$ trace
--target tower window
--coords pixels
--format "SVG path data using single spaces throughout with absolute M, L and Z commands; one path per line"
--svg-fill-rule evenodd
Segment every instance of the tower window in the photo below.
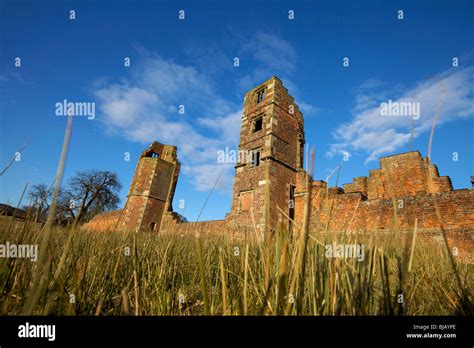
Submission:
M 154 230 L 156 226 L 156 223 L 155 222 L 151 222 L 149 226 L 150 228 L 150 230 Z
M 265 89 L 263 88 L 259 90 L 256 93 L 256 103 L 259 103 L 264 100 L 265 96 Z
M 251 166 L 256 167 L 260 165 L 260 149 L 255 149 L 257 150 L 253 150 L 252 153 Z
M 304 167 L 304 140 L 300 140 L 299 143 L 299 167 L 302 168 Z
M 288 213 L 289 220 L 289 226 L 291 230 L 293 223 L 295 216 L 295 191 L 296 187 L 294 185 L 290 185 L 289 196 L 289 215 Z
M 260 116 L 254 120 L 253 127 L 253 132 L 257 132 L 261 130 L 262 130 L 263 126 L 263 116 Z

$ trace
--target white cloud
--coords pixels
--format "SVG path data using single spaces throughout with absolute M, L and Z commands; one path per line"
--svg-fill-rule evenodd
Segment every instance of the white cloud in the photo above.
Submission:
M 320 110 L 318 107 L 304 102 L 301 102 L 297 105 L 299 105 L 299 108 L 304 115 L 305 116 L 307 116 L 315 114 L 319 112 Z
M 216 189 L 222 191 L 227 191 L 232 188 L 235 171 L 233 164 L 217 164 L 219 165 L 213 164 L 197 164 L 188 166 L 184 165 L 184 172 L 190 177 L 194 178 L 193 182 L 197 191 L 209 191 L 216 184 Z
M 243 44 L 240 55 L 242 54 L 241 65 L 250 60 L 252 67 L 249 72 L 236 79 L 236 83 L 239 89 L 246 91 L 252 88 L 268 79 L 272 76 L 278 76 L 283 82 L 285 86 L 295 98 L 301 110 L 306 117 L 315 114 L 319 111 L 318 107 L 302 100 L 298 98 L 299 94 L 298 86 L 293 82 L 291 77 L 296 69 L 297 63 L 297 53 L 291 43 L 278 36 L 262 31 L 257 31 L 249 41 Z
M 244 52 L 250 52 L 255 60 L 271 70 L 292 72 L 294 70 L 296 62 L 296 52 L 290 43 L 274 35 L 259 31 L 253 37 L 243 48 Z
M 242 109 L 224 116 L 212 117 L 204 117 L 197 120 L 198 123 L 215 131 L 215 133 L 220 135 L 224 139 L 238 139 L 241 123 L 243 110 Z
M 286 81 L 291 73 L 295 70 L 297 57 L 296 51 L 289 42 L 275 35 L 259 31 L 253 35 L 251 39 L 243 44 L 240 55 L 242 56 L 241 65 L 246 61 L 246 57 L 249 57 L 253 66 L 250 72 L 238 78 L 237 83 L 240 88 L 246 90 L 252 88 L 257 84 L 262 82 L 274 75 L 278 75 L 282 79 Z
M 240 125 L 241 112 L 236 105 L 218 95 L 217 91 L 212 82 L 205 76 L 197 72 L 193 67 L 181 65 L 157 56 L 145 58 L 132 73 L 131 78 L 119 83 L 108 83 L 104 81 L 95 85 L 94 92 L 99 101 L 99 108 L 101 113 L 98 117 L 106 126 L 109 131 L 117 132 L 129 140 L 139 142 L 145 145 L 156 140 L 166 144 L 178 146 L 178 158 L 183 164 L 184 177 L 199 190 L 208 190 L 214 185 L 217 173 L 224 167 L 217 163 L 217 151 L 229 147 L 237 147 Z M 231 191 L 234 173 L 232 166 L 226 166 L 216 189 Z M 179 113 L 179 105 L 185 105 L 185 115 Z
M 365 83 L 356 91 L 356 97 L 352 121 L 340 125 L 333 133 L 336 142 L 331 145 L 327 155 L 330 156 L 347 151 L 363 152 L 368 154 L 366 162 L 376 160 L 379 156 L 387 154 L 399 149 L 408 143 L 412 127 L 415 138 L 429 131 L 442 95 L 441 88 L 444 88 L 444 101 L 442 105 L 440 116 L 437 122 L 437 127 L 447 122 L 462 118 L 466 118 L 474 116 L 473 94 L 474 90 L 474 68 L 468 68 L 459 71 L 447 71 L 441 74 L 436 80 L 432 79 L 420 81 L 415 87 L 404 91 L 373 91 L 374 87 L 379 89 L 381 85 L 378 81 L 372 80 Z M 421 109 L 420 118 L 413 123 L 412 117 L 402 116 L 380 116 L 380 102 L 387 102 L 389 98 L 394 102 L 419 102 Z

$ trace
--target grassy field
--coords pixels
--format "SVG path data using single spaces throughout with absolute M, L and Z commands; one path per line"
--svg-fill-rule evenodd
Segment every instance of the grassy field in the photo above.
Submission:
M 72 315 L 338 315 L 439 315 L 472 314 L 472 301 L 469 284 L 473 284 L 473 266 L 457 262 L 455 271 L 442 245 L 420 239 L 405 238 L 403 243 L 397 234 L 387 235 L 308 235 L 305 239 L 281 229 L 266 241 L 248 240 L 235 241 L 222 237 L 206 237 L 125 233 L 88 233 L 75 229 L 52 227 L 44 256 L 35 263 L 27 259 L 0 258 L 1 315 L 37 314 Z M 30 222 L 10 224 L 6 218 L 0 226 L 0 243 L 39 244 L 40 251 L 45 238 L 39 227 Z M 330 258 L 325 256 L 325 244 L 335 242 L 345 244 L 360 244 L 364 246 L 364 258 L 361 262 L 356 258 Z

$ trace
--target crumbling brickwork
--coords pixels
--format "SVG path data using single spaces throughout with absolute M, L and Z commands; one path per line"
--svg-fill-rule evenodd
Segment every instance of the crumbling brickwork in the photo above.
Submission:
M 305 138 L 303 116 L 293 98 L 277 77 L 273 77 L 245 94 L 239 145 L 239 160 L 235 168 L 236 172 L 233 189 L 231 210 L 224 220 L 196 222 L 189 223 L 182 220 L 171 208 L 180 167 L 176 154 L 176 147 L 155 142 L 140 156 L 124 209 L 120 211 L 99 215 L 85 226 L 91 230 L 104 230 L 116 225 L 118 230 L 149 231 L 183 234 L 195 233 L 204 234 L 212 233 L 230 236 L 260 236 L 275 229 L 279 223 L 296 231 L 303 225 L 306 198 L 309 197 L 309 231 L 321 233 L 370 233 L 374 231 L 413 231 L 415 220 L 421 237 L 440 239 L 441 224 L 447 234 L 450 246 L 456 246 L 467 259 L 472 258 L 474 223 L 474 193 L 472 189 L 454 190 L 449 176 L 440 176 L 437 167 L 417 151 L 380 158 L 380 169 L 370 170 L 368 177 L 362 176 L 340 187 L 328 187 L 326 182 L 312 179 L 303 168 Z
M 163 218 L 164 213 L 168 211 L 172 211 L 172 203 L 179 173 L 180 168 L 180 164 L 177 159 L 176 146 L 165 145 L 158 142 L 153 142 L 147 149 L 143 151 L 139 159 L 129 191 L 124 209 L 118 214 L 112 214 L 110 213 L 102 214 L 91 220 L 84 228 L 89 229 L 96 229 L 102 230 L 104 226 L 114 225 L 114 230 L 120 230 L 140 232 L 147 231 L 159 231 Z
M 418 150 L 407 153 L 386 157 L 380 159 L 380 169 L 370 171 L 369 178 L 363 177 L 355 178 L 353 183 L 345 184 L 343 188 L 328 188 L 327 183 L 320 181 L 310 181 L 311 197 L 311 215 L 310 224 L 314 230 L 345 231 L 362 231 L 382 229 L 408 229 L 413 228 L 415 218 L 418 218 L 418 228 L 440 228 L 440 222 L 436 214 L 435 200 L 441 215 L 443 226 L 448 229 L 460 229 L 464 230 L 473 229 L 474 225 L 474 191 L 467 189 L 453 191 L 451 182 L 448 177 L 440 177 L 438 171 L 434 165 L 428 165 L 428 159 L 422 157 Z M 307 192 L 303 179 L 298 181 L 297 190 L 297 207 L 300 207 Z M 303 209 L 297 209 L 296 222 L 302 224 L 303 214 Z M 431 175 L 431 181 L 427 175 Z
M 107 232 L 114 231 L 118 228 L 117 224 L 120 220 L 120 216 L 123 214 L 123 209 L 96 215 L 92 220 L 83 225 L 83 229 L 98 232 Z
M 164 216 L 161 228 L 160 233 L 169 233 L 179 235 L 190 235 L 188 234 L 203 236 L 210 234 L 224 236 L 229 240 L 250 238 L 255 235 L 255 231 L 250 226 L 235 225 L 225 220 L 217 220 L 193 222 L 183 222 L 177 214 L 173 212 L 166 212 Z

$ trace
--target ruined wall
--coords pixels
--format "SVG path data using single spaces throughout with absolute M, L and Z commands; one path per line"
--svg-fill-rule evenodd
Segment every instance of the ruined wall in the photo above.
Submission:
M 311 190 L 311 228 L 328 231 L 363 231 L 383 229 L 411 229 L 414 225 L 414 219 L 418 218 L 418 228 L 439 228 L 440 224 L 436 214 L 435 205 L 436 200 L 444 226 L 449 229 L 474 229 L 474 191 L 467 189 L 453 191 L 451 183 L 448 177 L 440 177 L 437 168 L 432 164 L 428 165 L 428 159 L 423 159 L 418 151 L 386 157 L 380 160 L 381 169 L 370 170 L 370 177 L 361 177 L 355 178 L 353 183 L 345 184 L 344 189 L 336 187 L 328 188 L 326 182 L 313 180 L 310 184 Z M 306 191 L 303 174 L 297 184 L 298 206 L 296 219 L 299 223 L 303 218 L 303 204 Z M 429 174 L 432 178 L 431 183 L 428 179 Z M 434 199 L 432 193 L 436 193 Z
M 427 159 L 422 157 L 419 151 L 415 151 L 407 153 L 384 157 L 380 159 L 380 169 L 370 170 L 368 178 L 364 176 L 355 178 L 353 182 L 343 186 L 346 193 L 353 192 L 360 192 L 365 195 L 368 199 L 389 198 L 403 196 L 413 196 L 420 192 L 449 192 L 453 190 L 452 184 L 450 178 L 446 176 L 439 176 L 438 168 Z
M 274 208 L 270 210 L 271 220 L 270 218 L 272 228 L 277 228 L 276 222 L 281 218 L 281 223 L 285 228 L 289 227 L 290 208 L 295 202 L 290 202 L 290 186 L 296 187 L 296 173 L 288 169 L 284 164 L 277 162 L 272 162 L 270 170 L 271 175 L 270 184 L 270 199 L 271 197 L 270 205 Z
M 310 231 L 337 233 L 341 232 L 364 233 L 379 231 L 393 232 L 398 231 L 413 231 L 417 218 L 417 230 L 422 238 L 441 239 L 441 224 L 436 212 L 436 205 L 440 213 L 442 224 L 448 236 L 449 246 L 456 246 L 464 259 L 471 259 L 474 248 L 474 191 L 469 189 L 453 190 L 449 177 L 439 176 L 438 168 L 416 151 L 382 158 L 380 162 L 382 168 L 370 171 L 369 177 L 358 177 L 351 183 L 344 185 L 344 189 L 337 187 L 328 188 L 325 181 L 310 181 Z M 306 173 L 297 177 L 296 223 L 302 227 L 304 215 L 304 201 L 307 191 L 305 183 Z
M 121 230 L 143 231 L 160 229 L 163 213 L 172 209 L 171 205 L 179 172 L 180 166 L 176 156 L 176 147 L 154 142 L 141 155 L 131 184 L 120 225 Z
M 163 214 L 168 211 L 172 211 L 172 203 L 180 169 L 180 164 L 177 159 L 176 146 L 165 145 L 158 142 L 154 142 L 147 149 L 143 151 L 138 161 L 137 166 L 130 187 L 124 209 L 119 211 L 99 215 L 83 226 L 85 230 L 103 230 L 134 231 L 138 232 L 149 231 L 159 231 L 162 220 Z
M 203 236 L 211 234 L 214 235 L 220 235 L 230 239 L 240 239 L 251 238 L 255 236 L 255 230 L 252 226 L 248 226 L 237 224 L 224 220 L 216 220 L 196 222 L 183 222 L 177 213 L 172 212 L 167 212 L 164 216 L 162 227 L 159 233 L 169 233 L 179 235 L 198 235 Z
M 92 219 L 81 227 L 86 231 L 105 232 L 110 232 L 117 228 L 117 224 L 123 211 L 122 209 L 114 211 L 105 213 L 97 215 Z
M 239 167 L 236 168 L 236 176 L 234 180 L 234 188 L 235 192 L 232 199 L 232 208 L 228 219 L 235 221 L 239 221 L 240 225 L 249 226 L 258 225 L 263 223 L 264 216 L 262 208 L 264 206 L 265 196 L 265 165 L 262 165 L 248 169 L 244 176 L 239 175 L 243 168 Z
M 316 190 L 312 191 L 313 197 L 318 197 L 311 201 L 311 228 L 315 230 L 332 231 L 367 231 L 383 229 L 402 230 L 413 230 L 415 218 L 418 220 L 417 224 L 420 229 L 424 228 L 428 229 L 441 228 L 436 212 L 434 199 L 431 194 L 421 193 L 416 196 L 399 197 L 395 202 L 395 207 L 392 199 L 381 198 L 367 201 L 362 194 L 338 192 L 331 188 L 328 193 L 324 188 L 318 195 Z M 465 189 L 436 194 L 436 200 L 445 229 L 460 230 L 474 230 L 474 194 L 472 190 Z M 302 215 L 298 215 L 298 221 L 302 219 Z
M 367 197 L 368 191 L 368 178 L 364 176 L 355 178 L 353 182 L 348 184 L 344 184 L 343 188 L 345 193 L 349 193 L 358 192 Z

